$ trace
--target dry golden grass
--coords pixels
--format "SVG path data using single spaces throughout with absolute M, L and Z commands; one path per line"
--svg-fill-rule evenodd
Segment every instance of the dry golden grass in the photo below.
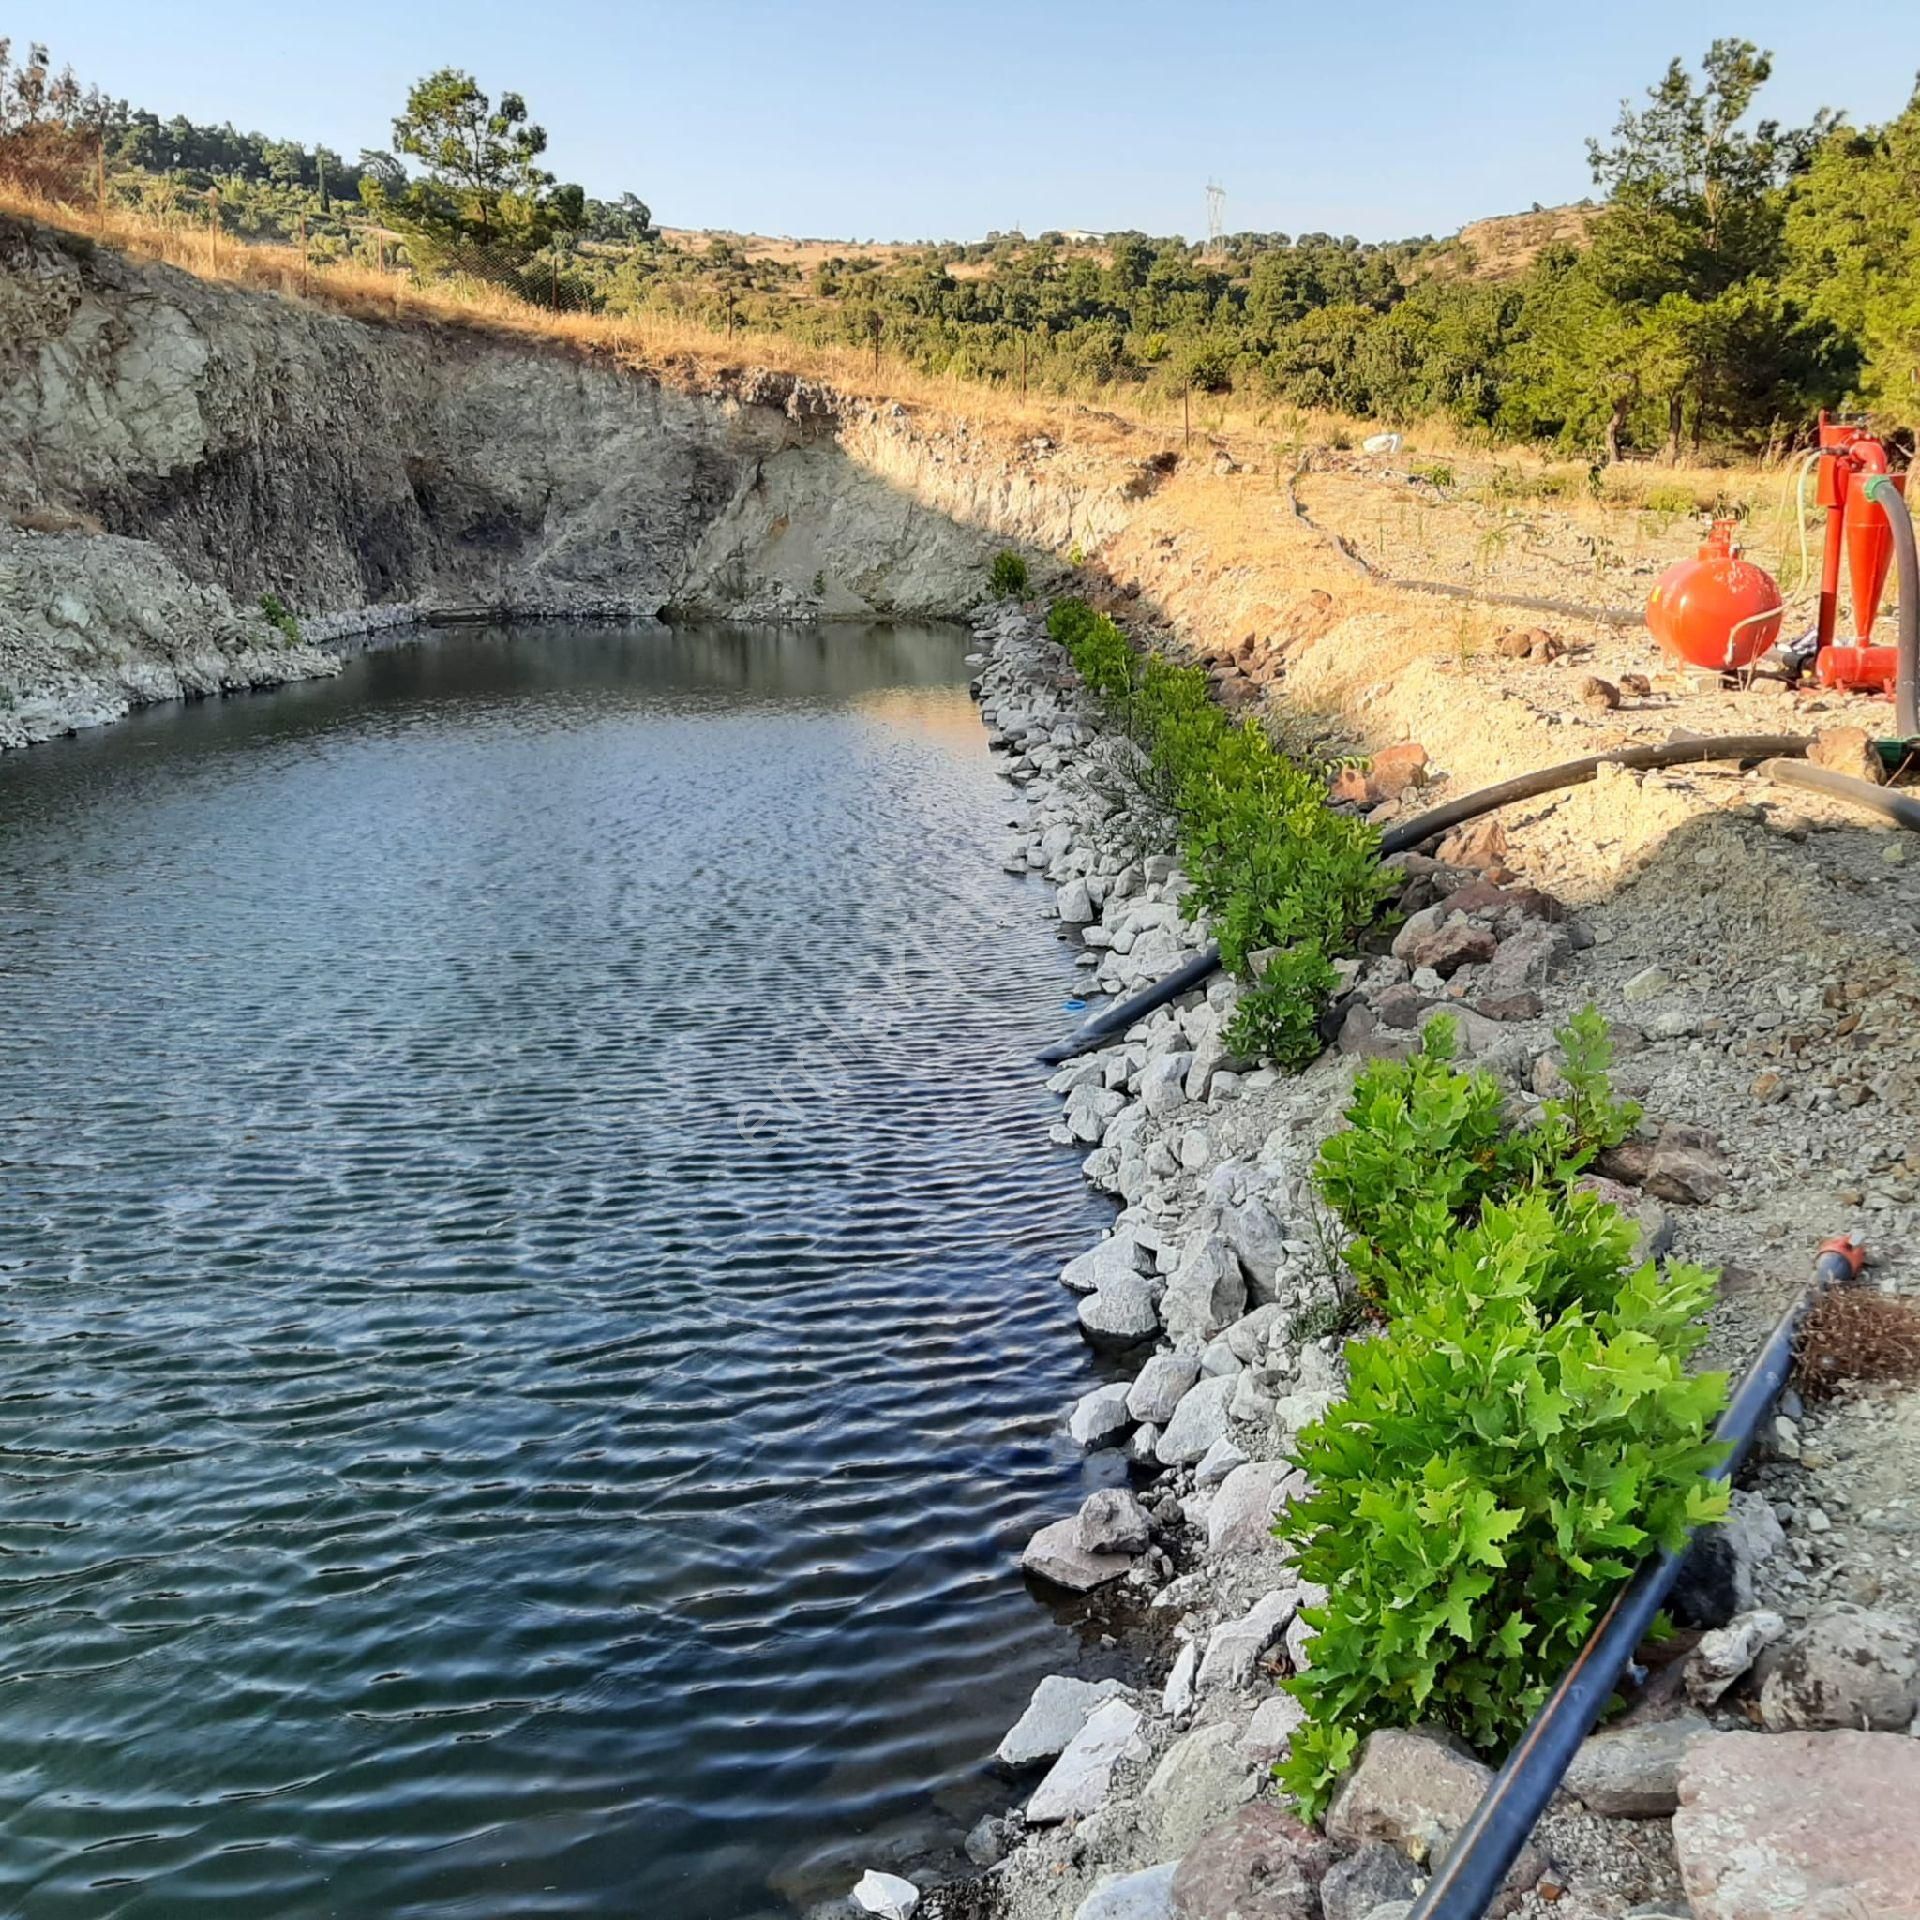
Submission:
M 688 378 L 750 365 L 823 382 L 850 396 L 966 416 L 971 423 L 1005 432 L 1109 441 L 1135 424 L 1073 400 L 1037 395 L 1026 398 L 950 376 L 930 375 L 867 349 L 807 344 L 784 335 L 739 326 L 731 335 L 687 318 L 648 313 L 628 318 L 538 308 L 483 280 L 454 278 L 430 282 L 356 261 L 304 262 L 293 246 L 240 242 L 196 222 L 158 219 L 122 209 L 98 212 L 0 189 L 0 210 L 79 235 L 138 259 L 167 264 L 205 281 L 298 301 L 374 324 L 455 328 L 614 358 L 638 369 Z
M 292 246 L 240 242 L 193 219 L 67 205 L 0 188 L 0 209 L 223 284 L 299 301 L 376 324 L 454 328 L 616 359 L 625 366 L 691 383 L 750 365 L 822 382 L 850 396 L 960 417 L 999 439 L 1046 434 L 1066 445 L 1135 455 L 1164 448 L 1231 453 L 1247 480 L 1275 483 L 1315 448 L 1357 447 L 1380 423 L 1245 397 L 1113 389 L 1083 398 L 1030 394 L 921 371 L 888 354 L 849 346 L 811 345 L 786 335 L 740 327 L 730 335 L 687 317 L 649 313 L 627 318 L 538 308 L 485 281 L 455 279 L 427 282 L 360 262 L 309 262 Z M 1793 546 L 1792 494 L 1780 495 L 1778 473 L 1757 466 L 1693 468 L 1634 463 L 1608 470 L 1598 501 L 1588 488 L 1588 468 L 1518 447 L 1490 451 L 1443 419 L 1404 431 L 1400 460 L 1452 462 L 1464 487 L 1499 468 L 1526 490 L 1557 483 L 1556 505 L 1597 517 L 1685 491 L 1701 507 L 1730 494 L 1753 504 L 1752 544 L 1777 560 Z M 761 236 L 724 236 L 799 264 L 852 248 L 835 243 L 778 241 Z M 681 244 L 705 241 L 705 233 L 667 230 Z M 892 243 L 856 251 L 880 254 L 909 250 Z

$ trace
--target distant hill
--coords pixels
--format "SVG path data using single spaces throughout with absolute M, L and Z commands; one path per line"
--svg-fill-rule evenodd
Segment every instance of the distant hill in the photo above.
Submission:
M 1547 246 L 1559 244 L 1583 245 L 1600 210 L 1596 203 L 1584 202 L 1558 207 L 1533 209 L 1528 212 L 1488 217 L 1465 224 L 1455 239 L 1472 256 L 1469 270 L 1478 278 L 1494 280 L 1514 278 L 1525 272 Z

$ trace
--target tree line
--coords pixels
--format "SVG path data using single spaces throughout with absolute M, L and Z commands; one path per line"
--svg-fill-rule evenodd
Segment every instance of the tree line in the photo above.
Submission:
M 1598 459 L 1786 445 L 1823 405 L 1910 411 L 1920 376 L 1920 92 L 1886 125 L 1855 128 L 1829 112 L 1791 129 L 1757 112 L 1772 60 L 1747 40 L 1720 39 L 1693 72 L 1680 59 L 1587 150 L 1596 190 L 1580 239 L 1546 246 L 1522 271 L 1491 278 L 1457 239 L 1365 244 L 1351 236 L 1242 232 L 1212 247 L 1124 232 L 1090 247 L 1054 234 L 832 255 L 811 271 L 716 237 L 701 249 L 667 243 L 637 195 L 597 200 L 545 169 L 546 135 L 517 93 L 493 96 L 453 68 L 417 82 L 393 125 L 393 147 L 347 158 L 324 148 L 139 112 L 53 72 L 41 47 L 16 67 L 0 40 L 0 177 L 20 177 L 62 139 L 70 176 L 85 156 L 116 192 L 162 211 L 202 195 L 218 223 L 241 236 L 290 238 L 298 226 L 324 253 L 371 229 L 421 276 L 463 274 L 502 283 L 534 302 L 627 315 L 664 312 L 886 351 L 926 372 L 1062 394 L 1199 391 L 1401 425 L 1439 416 L 1487 440 L 1549 444 Z

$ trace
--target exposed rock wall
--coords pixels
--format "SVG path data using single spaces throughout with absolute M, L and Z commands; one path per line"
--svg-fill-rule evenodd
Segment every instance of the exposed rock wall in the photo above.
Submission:
M 336 631 L 365 609 L 481 604 L 525 612 L 705 613 L 800 618 L 956 614 L 982 596 L 987 556 L 1009 540 L 1055 549 L 1104 537 L 1127 511 L 1110 470 L 1037 471 L 969 438 L 969 430 L 751 369 L 683 388 L 583 354 L 445 326 L 371 324 L 137 262 L 49 228 L 0 219 L 0 746 L 95 723 L 142 701 L 329 671 L 331 656 L 283 637 L 259 608 L 265 594 Z

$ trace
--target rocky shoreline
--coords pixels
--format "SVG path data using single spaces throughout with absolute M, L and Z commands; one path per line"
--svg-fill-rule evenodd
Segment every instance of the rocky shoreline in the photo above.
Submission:
M 1657 1091 L 1662 1048 L 1692 1038 L 1655 966 L 1614 979 L 1623 928 L 1593 925 L 1502 867 L 1503 846 L 1486 834 L 1399 861 L 1409 878 L 1391 948 L 1345 964 L 1333 1046 L 1291 1077 L 1232 1057 L 1222 1040 L 1237 989 L 1223 976 L 1051 1076 L 1064 1107 L 1052 1138 L 1085 1149 L 1087 1179 L 1119 1203 L 1110 1233 L 1063 1269 L 1063 1303 L 1095 1350 L 1138 1366 L 1131 1380 L 1092 1388 L 1065 1415 L 1080 1445 L 1124 1451 L 1132 1485 L 1103 1488 L 1033 1537 L 1021 1565 L 1045 1590 L 1119 1596 L 1153 1622 L 1149 1684 L 1049 1678 L 998 1751 L 1011 1803 L 968 1836 L 978 1878 L 923 1890 L 892 1874 L 862 1883 L 856 1910 L 982 1920 L 1399 1920 L 1491 1777 L 1484 1763 L 1428 1730 L 1374 1735 L 1318 1833 L 1297 1823 L 1269 1776 L 1301 1711 L 1275 1683 L 1311 1657 L 1303 1608 L 1316 1600 L 1268 1529 L 1304 1481 L 1289 1459 L 1293 1438 L 1344 1391 L 1338 1245 L 1308 1177 L 1362 1059 L 1406 1054 L 1435 1010 L 1453 1013 L 1466 1063 L 1497 1073 L 1521 1111 L 1555 1088 L 1554 1023 L 1588 998 L 1620 1005 L 1613 1033 L 1633 1091 Z M 1899 1806 L 1920 1809 L 1920 1639 L 1911 1615 L 1834 1599 L 1810 1580 L 1801 1510 L 1747 1489 L 1676 1599 L 1674 1655 L 1616 1724 L 1589 1741 L 1510 1879 L 1499 1910 L 1582 1920 L 1855 1910 L 1822 1901 L 1865 1898 L 1872 1913 L 1919 1913 L 1920 1860 L 1911 1837 L 1878 1822 L 1871 1868 L 1835 1836 L 1858 1835 L 1870 1775 Z M 1171 854 L 1134 847 L 1098 774 L 1100 720 L 1034 615 L 1008 606 L 975 617 L 981 716 L 1027 811 L 1005 865 L 1051 884 L 1054 910 L 1100 990 L 1125 995 L 1162 976 L 1208 939 L 1178 912 L 1184 881 Z M 1607 1196 L 1640 1218 L 1643 1251 L 1658 1255 L 1710 1208 L 1739 1204 L 1739 1176 L 1712 1132 L 1656 1117 L 1615 1159 Z M 1766 1457 L 1779 1463 L 1799 1442 L 1785 1419 Z

